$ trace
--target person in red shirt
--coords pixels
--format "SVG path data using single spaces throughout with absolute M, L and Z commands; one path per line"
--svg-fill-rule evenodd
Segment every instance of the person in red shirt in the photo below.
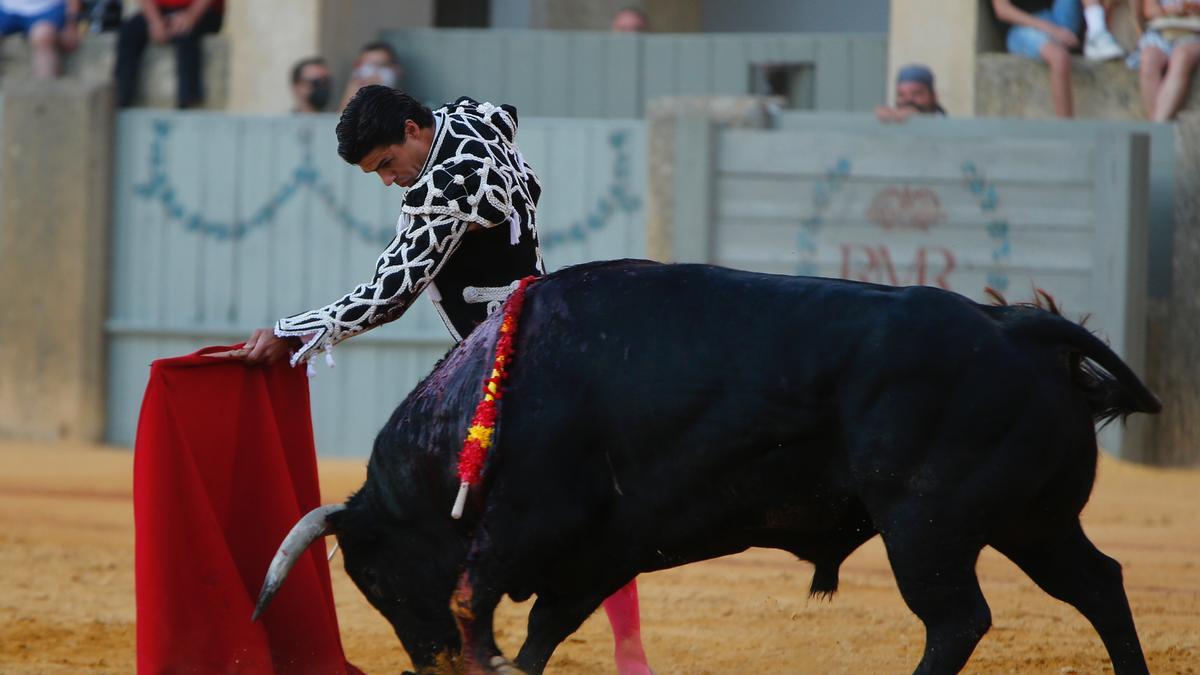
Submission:
M 177 86 L 177 107 L 182 109 L 198 106 L 203 100 L 201 49 L 200 39 L 202 35 L 219 32 L 222 23 L 224 6 L 223 0 L 139 0 L 140 11 L 122 24 L 119 32 L 115 75 L 118 107 L 131 106 L 136 98 L 142 55 L 149 40 L 158 43 L 174 42 L 176 52 Z

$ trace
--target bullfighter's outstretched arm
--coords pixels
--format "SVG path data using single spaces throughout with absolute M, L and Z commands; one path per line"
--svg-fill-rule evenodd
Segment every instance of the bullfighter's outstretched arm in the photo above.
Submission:
M 378 259 L 372 281 L 358 286 L 340 299 L 323 307 L 281 319 L 275 324 L 274 333 L 280 337 L 300 337 L 304 344 L 291 358 L 292 365 L 307 359 L 347 338 L 400 317 L 434 277 L 455 250 L 470 224 L 450 214 L 428 216 L 404 214 L 396 236 Z

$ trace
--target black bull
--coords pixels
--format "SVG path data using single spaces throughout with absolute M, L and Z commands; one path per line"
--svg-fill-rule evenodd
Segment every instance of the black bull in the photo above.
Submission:
M 1076 607 L 1097 628 L 1118 673 L 1146 672 L 1118 563 L 1099 552 L 1081 530 L 1079 515 L 1093 486 L 1097 455 L 1095 422 L 1160 409 L 1160 404 L 1121 360 L 1089 332 L 1053 312 L 1027 306 L 985 306 L 943 290 L 757 274 L 705 266 L 619 261 L 573 267 L 548 276 L 531 286 L 520 322 L 515 361 L 501 404 L 498 439 L 461 522 L 449 518 L 457 487 L 456 461 L 494 349 L 498 319 L 494 316 L 447 356 L 397 409 L 376 440 L 365 484 L 346 504 L 317 510 L 296 527 L 271 569 L 260 610 L 286 574 L 287 562 L 319 535 L 336 532 L 350 578 L 391 624 L 418 669 L 429 672 L 510 668 L 493 642 L 493 611 L 504 593 L 519 601 L 536 594 L 517 667 L 540 673 L 553 652 L 608 596 L 639 574 L 764 546 L 786 550 L 815 565 L 811 593 L 834 593 L 841 561 L 869 538 L 881 534 L 902 596 L 927 629 L 919 672 L 942 673 L 960 670 L 992 622 L 974 570 L 982 546 L 992 546 L 1011 559 L 1048 593 Z

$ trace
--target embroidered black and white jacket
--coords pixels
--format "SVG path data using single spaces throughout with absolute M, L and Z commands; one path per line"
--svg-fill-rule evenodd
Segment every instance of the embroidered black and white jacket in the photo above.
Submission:
M 545 273 L 536 233 L 535 212 L 541 189 L 538 179 L 516 146 L 517 113 L 513 107 L 480 103 L 465 97 L 434 110 L 435 132 L 427 163 L 406 193 L 395 237 L 376 263 L 374 278 L 327 306 L 278 320 L 274 332 L 279 337 L 298 336 L 306 341 L 292 357 L 293 366 L 349 337 L 398 318 L 426 288 L 453 338 L 458 342 L 500 305 L 522 277 Z

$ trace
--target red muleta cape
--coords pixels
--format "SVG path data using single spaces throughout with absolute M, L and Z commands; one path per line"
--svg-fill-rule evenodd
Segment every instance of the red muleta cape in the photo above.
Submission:
M 153 362 L 140 416 L 134 455 L 134 501 L 136 544 L 137 670 L 144 675 L 164 673 L 360 673 L 346 662 L 338 630 L 325 547 L 313 546 L 298 563 L 260 622 L 252 623 L 250 617 L 267 568 L 280 542 L 298 519 L 321 503 L 305 370 L 291 368 L 284 362 L 268 367 L 248 367 L 236 360 L 204 355 L 236 347 L 208 347 L 190 355 Z

